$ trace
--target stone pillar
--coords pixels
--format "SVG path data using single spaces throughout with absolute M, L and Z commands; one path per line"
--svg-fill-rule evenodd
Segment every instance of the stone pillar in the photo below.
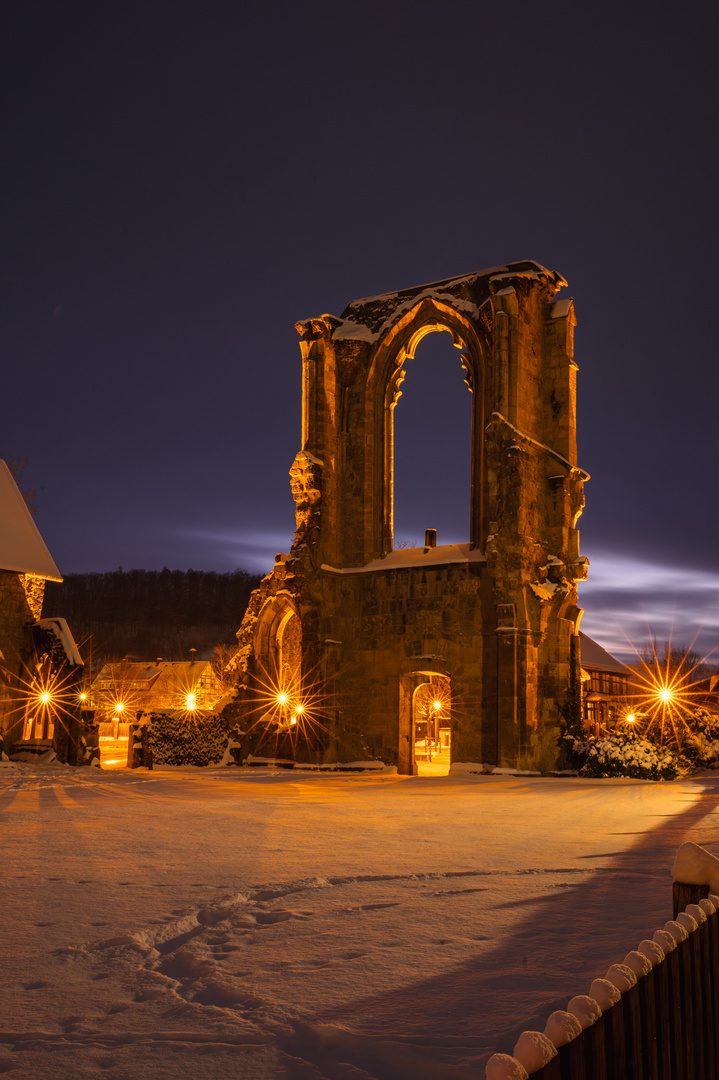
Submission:
M 517 708 L 517 634 L 515 604 L 499 604 L 497 608 L 497 727 L 497 765 L 505 767 L 512 767 L 516 765 L 519 748 L 519 738 Z

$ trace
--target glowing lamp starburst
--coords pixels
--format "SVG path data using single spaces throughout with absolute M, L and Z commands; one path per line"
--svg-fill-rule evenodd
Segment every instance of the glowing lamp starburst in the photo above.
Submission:
M 196 707 L 196 695 L 193 693 L 188 693 L 186 700 L 186 708 L 189 710 L 194 710 Z
M 632 724 L 636 722 L 636 717 L 634 713 L 629 713 L 626 717 L 626 722 Z
M 42 704 L 48 704 L 51 700 L 51 694 L 46 691 L 40 694 L 40 700 Z
M 435 700 L 432 707 L 435 712 L 439 712 L 442 708 L 442 704 L 440 700 Z
M 114 708 L 116 713 L 121 714 L 124 710 L 124 704 L 121 702 L 116 702 Z
M 276 697 L 277 704 L 283 706 L 287 704 L 288 700 L 288 696 L 283 692 L 279 692 Z
M 661 700 L 665 703 L 669 702 L 672 698 L 672 692 L 668 688 L 664 688 L 659 691 L 659 696 Z

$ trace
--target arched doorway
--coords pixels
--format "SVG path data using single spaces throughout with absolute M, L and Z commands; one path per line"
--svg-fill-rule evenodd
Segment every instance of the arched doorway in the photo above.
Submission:
M 451 721 L 452 713 L 451 680 L 447 672 L 428 670 L 406 672 L 400 679 L 398 766 L 399 773 L 407 775 L 441 776 L 448 775 L 451 761 Z
M 450 681 L 446 676 L 435 674 L 428 681 L 422 683 L 414 689 L 412 705 L 412 717 L 414 728 L 414 753 L 418 775 L 447 775 L 449 771 L 451 751 L 451 704 Z

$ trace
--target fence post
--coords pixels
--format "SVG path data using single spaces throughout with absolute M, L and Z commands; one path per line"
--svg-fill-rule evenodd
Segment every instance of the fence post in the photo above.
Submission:
M 710 887 L 707 885 L 688 884 L 674 881 L 673 886 L 673 914 L 672 918 L 675 919 L 679 913 L 684 911 L 689 904 L 697 904 L 700 899 L 707 898 L 710 892 Z
M 673 985 L 678 973 L 678 964 L 675 949 L 666 954 L 665 960 L 654 968 L 655 978 L 655 1018 L 658 1036 L 658 1060 L 659 1074 L 662 1080 L 688 1080 L 684 1073 L 681 1046 L 682 1035 L 678 996 L 673 993 Z
M 585 1061 L 585 1071 L 587 1080 L 607 1080 L 610 1075 L 607 1069 L 606 1030 L 607 1019 L 606 1014 L 602 1014 L 598 1020 L 583 1031 L 581 1038 L 584 1045 Z
M 622 994 L 621 1000 L 618 1004 L 623 1005 L 624 1017 L 627 1075 L 632 1080 L 644 1076 L 644 1063 L 642 1051 L 642 1032 L 640 998 L 640 991 L 638 983 Z
M 656 978 L 654 968 L 638 979 L 643 1065 L 642 1080 L 659 1080 L 657 1037 L 656 1006 Z
M 628 1070 L 625 1025 L 625 998 L 623 994 L 621 1000 L 604 1014 L 607 1022 L 605 1026 L 607 1073 L 614 1080 L 632 1080 L 632 1075 Z
M 719 912 L 708 917 L 707 923 L 709 940 L 709 966 L 711 974 L 711 995 L 710 1000 L 709 1023 L 713 1030 L 714 1040 L 714 1058 L 713 1067 L 715 1076 L 719 1068 Z
M 560 1068 L 560 1080 L 586 1080 L 584 1047 L 583 1046 L 584 1032 L 577 1037 L 558 1049 L 558 1056 Z

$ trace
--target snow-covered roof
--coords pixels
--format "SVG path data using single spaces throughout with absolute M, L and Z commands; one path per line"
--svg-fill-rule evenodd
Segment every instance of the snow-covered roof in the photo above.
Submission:
M 583 668 L 615 672 L 626 676 L 632 674 L 630 669 L 608 653 L 603 647 L 580 631 L 581 664 Z
M 125 689 L 129 687 L 139 690 L 151 688 L 153 692 L 176 693 L 186 693 L 194 688 L 201 677 L 213 675 L 211 661 L 174 661 L 160 661 L 156 663 L 125 661 L 105 663 L 93 683 L 94 689 L 102 689 L 100 684 L 108 681 L 112 683 L 112 689 Z
M 423 548 L 399 549 L 388 553 L 385 557 L 373 560 L 363 566 L 338 569 L 326 564 L 322 565 L 323 570 L 346 574 L 362 573 L 405 568 L 418 568 L 456 563 L 485 563 L 486 559 L 479 549 L 471 549 L 469 544 L 454 544 Z
M 44 542 L 25 502 L 5 462 L 0 459 L 0 569 L 33 575 L 58 582 L 63 580 Z

